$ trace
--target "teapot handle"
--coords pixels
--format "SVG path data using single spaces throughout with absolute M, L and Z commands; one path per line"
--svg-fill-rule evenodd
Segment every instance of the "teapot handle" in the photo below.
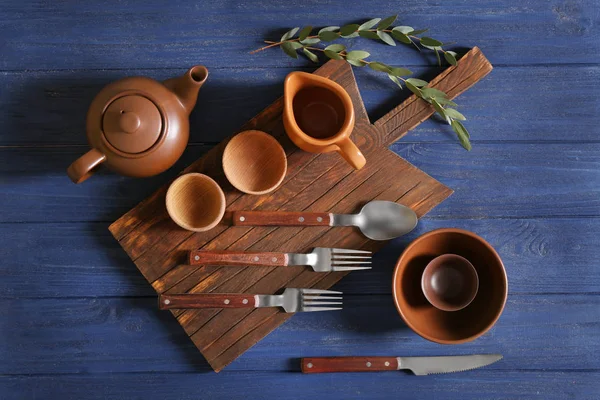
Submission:
M 78 184 L 89 178 L 96 170 L 98 166 L 106 160 L 106 155 L 105 155 L 93 147 L 92 149 L 72 163 L 67 170 L 67 174 L 73 182 Z

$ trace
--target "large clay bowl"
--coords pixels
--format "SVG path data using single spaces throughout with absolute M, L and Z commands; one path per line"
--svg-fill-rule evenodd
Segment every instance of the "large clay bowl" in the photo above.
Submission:
M 397 262 L 393 278 L 393 293 L 396 306 L 401 316 L 409 327 L 425 339 L 444 344 L 456 344 L 471 341 L 487 332 L 497 321 L 505 306 L 508 290 L 507 278 L 504 266 L 499 256 L 489 243 L 474 233 L 465 230 L 448 228 L 431 231 L 418 238 L 407 247 Z M 466 307 L 458 311 L 451 312 L 443 311 L 435 307 L 426 299 L 421 287 L 422 275 L 428 263 L 438 256 L 449 253 L 459 255 L 470 261 L 475 268 L 479 279 L 479 289 L 473 301 Z

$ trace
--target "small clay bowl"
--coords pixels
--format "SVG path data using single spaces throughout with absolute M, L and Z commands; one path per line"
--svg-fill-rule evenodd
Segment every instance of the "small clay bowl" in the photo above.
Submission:
M 240 133 L 231 139 L 224 150 L 222 161 L 224 173 L 231 184 L 240 191 L 249 194 L 260 195 L 272 192 L 282 183 L 287 171 L 287 161 L 285 151 L 276 139 L 267 133 L 256 130 L 248 130 Z
M 166 207 L 169 215 L 175 223 L 184 229 L 197 232 L 201 232 L 209 230 L 216 226 L 222 220 L 226 206 L 226 201 L 224 193 L 218 184 L 212 179 L 204 174 L 196 173 L 190 173 L 181 176 L 172 182 L 166 194 Z
M 485 240 L 473 233 L 465 230 L 448 228 L 435 230 L 425 234 L 415 240 L 408 246 L 400 257 L 395 268 L 393 279 L 393 294 L 396 307 L 402 318 L 411 329 L 424 338 L 441 344 L 457 344 L 471 341 L 487 332 L 496 322 L 502 313 L 507 299 L 508 287 L 507 277 L 503 263 L 496 251 Z M 421 285 L 423 274 L 427 265 L 435 258 L 444 254 L 455 254 L 468 259 L 475 269 L 479 279 L 479 288 L 473 301 L 466 307 L 458 311 L 450 312 L 441 310 L 433 306 L 424 295 Z
M 421 279 L 421 286 L 423 293 L 429 302 L 435 307 L 441 310 L 451 312 L 461 310 L 470 304 L 477 294 L 479 283 L 477 272 L 471 263 L 463 257 L 455 254 L 445 254 L 435 258 L 427 264 Z

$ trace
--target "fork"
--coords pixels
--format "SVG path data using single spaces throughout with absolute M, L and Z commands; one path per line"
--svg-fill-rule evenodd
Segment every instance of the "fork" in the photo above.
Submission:
M 342 292 L 317 289 L 308 289 L 286 288 L 281 295 L 268 295 L 229 293 L 213 293 L 183 294 L 167 295 L 162 293 L 159 297 L 159 309 L 163 310 L 176 309 L 230 308 L 249 308 L 272 307 L 281 307 L 286 313 L 340 310 L 342 303 Z
M 371 252 L 362 250 L 327 248 L 316 248 L 309 254 L 295 253 L 261 252 L 217 251 L 190 251 L 189 263 L 192 265 L 203 265 L 207 264 L 220 265 L 265 266 L 309 265 L 317 272 L 366 270 L 372 267 L 367 264 L 371 264 Z

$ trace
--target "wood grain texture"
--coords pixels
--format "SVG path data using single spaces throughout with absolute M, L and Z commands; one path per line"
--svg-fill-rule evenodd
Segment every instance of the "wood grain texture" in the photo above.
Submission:
M 364 357 L 352 356 L 344 357 L 314 357 L 302 358 L 300 361 L 302 372 L 306 374 L 317 373 L 340 372 L 366 372 L 389 371 L 393 371 L 397 370 L 398 362 L 396 357 L 376 356 Z
M 451 191 L 397 157 L 384 147 L 392 130 L 395 140 L 405 134 L 408 126 L 395 131 L 396 118 L 378 126 L 371 125 L 360 97 L 352 71 L 348 64 L 332 61 L 320 68 L 316 73 L 334 80 L 342 85 L 352 97 L 356 115 L 356 122 L 353 139 L 370 162 L 365 168 L 354 172 L 334 154 L 307 154 L 294 150 L 284 135 L 281 124 L 282 100 L 278 100 L 244 126 L 242 130 L 257 129 L 267 132 L 280 139 L 285 151 L 289 153 L 288 175 L 281 186 L 268 196 L 250 197 L 228 189 L 219 163 L 224 144 L 218 146 L 187 168 L 184 172 L 202 172 L 210 175 L 225 188 L 228 211 L 260 209 L 295 211 L 349 213 L 371 199 L 398 201 L 414 209 L 421 217 L 448 196 Z M 158 293 L 248 292 L 273 293 L 285 287 L 305 287 L 328 288 L 342 278 L 345 273 L 316 274 L 305 270 L 264 267 L 240 269 L 217 269 L 210 275 L 180 266 L 189 251 L 197 248 L 266 251 L 280 250 L 302 252 L 316 246 L 378 249 L 384 244 L 369 242 L 352 228 L 344 227 L 329 231 L 329 227 L 304 230 L 300 227 L 257 228 L 229 227 L 230 220 L 226 219 L 210 231 L 193 234 L 179 229 L 163 214 L 164 187 L 110 226 L 110 230 Z M 278 310 L 258 309 L 251 312 L 243 310 L 183 310 L 174 313 L 180 323 L 213 368 L 218 372 L 291 316 Z M 462 58 L 457 67 L 452 67 L 437 84 L 457 86 L 449 82 L 470 82 L 456 90 L 456 95 L 489 72 L 489 63 L 476 47 Z M 469 81 L 464 74 L 474 66 L 485 71 Z M 417 114 L 430 109 L 428 104 L 420 102 L 412 107 Z M 392 171 L 404 179 L 390 182 L 389 177 Z M 307 177 L 310 185 L 299 187 L 294 185 Z
M 229 265 L 248 266 L 252 265 L 261 266 L 286 266 L 288 261 L 286 253 L 277 252 L 247 252 L 225 251 L 191 251 L 189 257 L 188 263 L 191 265 Z
M 163 310 L 180 309 L 217 308 L 254 308 L 256 304 L 255 296 L 236 293 L 204 293 L 202 294 L 177 294 L 169 295 L 163 294 L 159 295 L 159 309 Z
M 237 226 L 326 226 L 331 226 L 331 218 L 330 213 L 306 212 L 280 211 L 235 211 L 233 214 L 233 224 Z

